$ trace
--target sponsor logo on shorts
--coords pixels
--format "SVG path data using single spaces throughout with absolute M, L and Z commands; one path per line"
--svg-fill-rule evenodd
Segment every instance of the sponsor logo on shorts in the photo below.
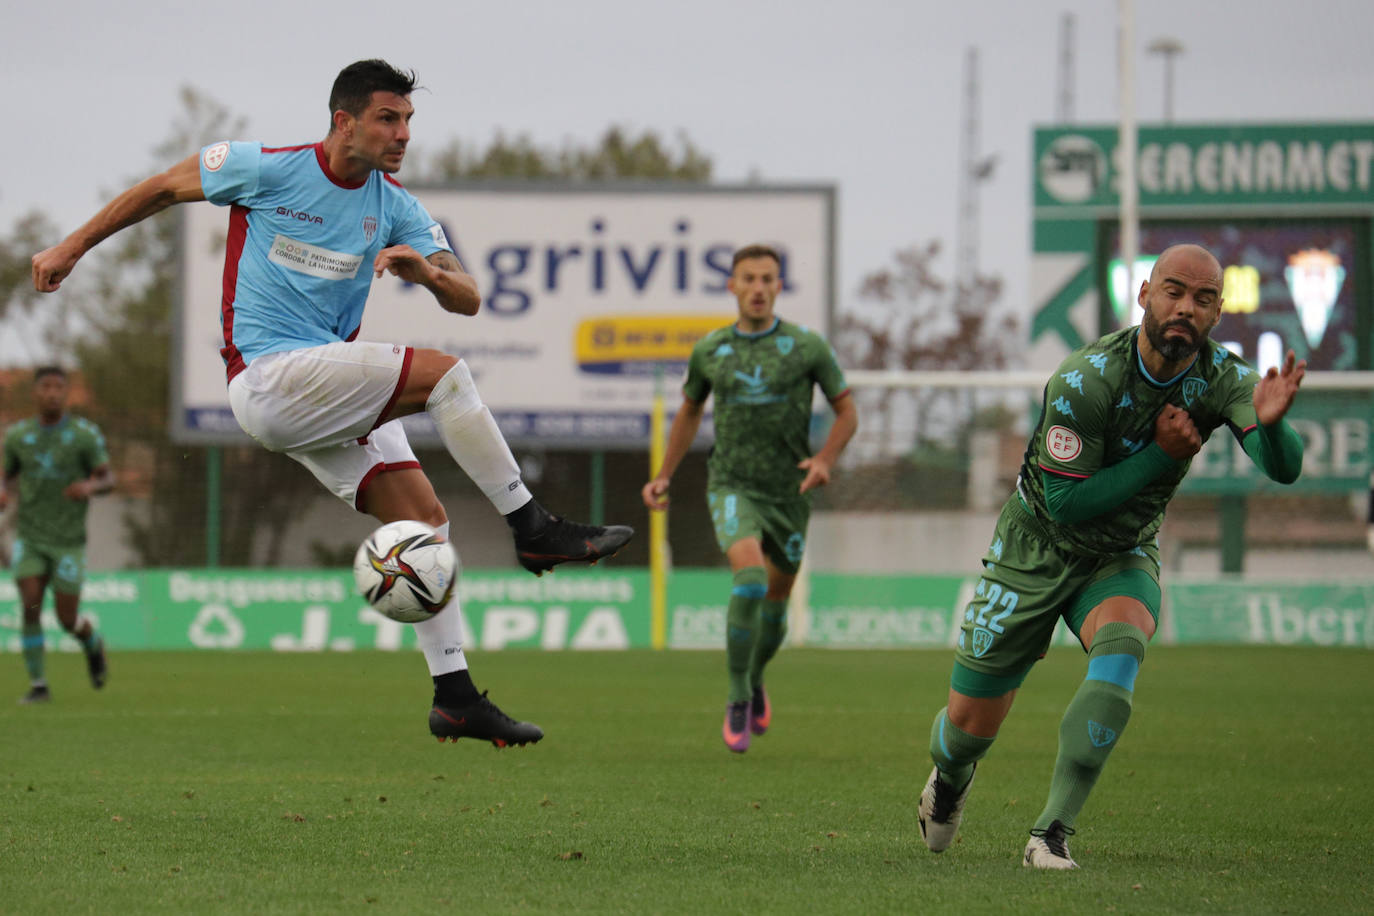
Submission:
M 1082 450 L 1082 439 L 1072 430 L 1062 425 L 1054 425 L 1047 430 L 1045 438 L 1045 445 L 1049 454 L 1059 461 L 1068 462 L 1078 457 Z
M 221 141 L 210 146 L 203 152 L 203 164 L 208 171 L 216 171 L 220 169 L 226 160 L 230 149 L 229 143 Z

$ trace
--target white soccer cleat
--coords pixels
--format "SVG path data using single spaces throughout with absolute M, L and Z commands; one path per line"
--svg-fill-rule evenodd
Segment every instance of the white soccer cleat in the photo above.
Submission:
M 1047 829 L 1031 831 L 1031 837 L 1025 848 L 1023 856 L 1023 866 L 1032 868 L 1052 870 L 1065 870 L 1078 869 L 1078 865 L 1071 857 L 1067 848 L 1066 837 L 1073 834 L 1074 830 L 1065 826 L 1056 819 Z
M 918 810 L 918 821 L 924 841 L 932 852 L 942 852 L 952 844 L 960 823 L 964 806 L 976 772 L 976 763 L 975 770 L 961 790 L 957 790 L 940 780 L 938 768 L 934 767 L 921 795 Z

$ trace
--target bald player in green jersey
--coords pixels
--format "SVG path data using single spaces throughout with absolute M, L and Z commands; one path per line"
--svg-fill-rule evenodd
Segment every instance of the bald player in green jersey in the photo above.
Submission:
M 730 751 L 746 752 L 752 736 L 765 733 L 771 722 L 771 704 L 763 684 L 763 669 L 779 648 L 786 629 L 786 608 L 803 552 L 813 490 L 829 482 L 834 464 L 857 428 L 857 413 L 832 348 L 819 334 L 776 317 L 773 305 L 782 288 L 781 259 L 772 247 L 752 244 L 735 252 L 727 287 L 738 301 L 737 321 L 704 337 L 693 349 L 683 390 L 685 400 L 673 420 L 661 469 L 642 489 L 643 502 L 654 511 L 667 507 L 669 481 L 697 434 L 707 396 L 714 396 L 715 442 L 708 461 L 708 501 L 717 539 L 731 566 L 733 578 L 727 614 L 727 661 L 730 690 L 721 734 Z M 814 387 L 819 386 L 835 412 L 835 420 L 820 451 L 810 454 L 809 431 Z
M 51 585 L 56 613 L 61 626 L 83 646 L 93 687 L 100 688 L 105 684 L 107 669 L 103 643 L 90 621 L 79 614 L 79 603 L 85 568 L 86 517 L 89 497 L 111 491 L 115 483 L 102 433 L 91 421 L 67 415 L 68 379 L 62 368 L 49 366 L 36 370 L 33 389 L 37 415 L 14 424 L 6 432 L 3 447 L 3 481 L 0 485 L 0 511 L 17 492 L 17 536 L 12 555 L 12 572 L 22 604 L 22 652 L 31 683 L 22 703 L 44 702 L 51 698 L 44 671 L 44 639 L 40 618 L 44 591 Z
M 1086 676 L 1063 716 L 1049 796 L 1022 855 L 1024 866 L 1045 869 L 1077 868 L 1065 841 L 1130 716 L 1135 680 L 1158 620 L 1160 559 L 1156 537 L 1163 514 L 1195 455 L 1213 432 L 1227 426 L 1257 466 L 1274 481 L 1291 484 L 1301 473 L 1303 441 L 1284 420 L 1307 368 L 1289 350 L 1283 365 L 1261 374 L 1208 337 L 1222 315 L 1222 269 L 1214 255 L 1194 244 L 1164 250 L 1137 296 L 1144 313 L 1141 325 L 1116 332 L 1072 353 L 1047 382 L 1039 424 L 1030 439 L 1016 489 L 1001 513 L 973 599 L 966 608 L 947 699 L 932 725 L 930 752 L 935 764 L 919 801 L 919 824 L 927 846 L 940 853 L 954 840 L 978 762 L 989 750 L 1029 669 L 1044 653 L 1061 616 L 1089 655 Z

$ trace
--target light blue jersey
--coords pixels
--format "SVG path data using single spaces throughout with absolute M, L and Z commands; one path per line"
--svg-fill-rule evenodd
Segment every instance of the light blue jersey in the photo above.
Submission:
M 439 250 L 451 250 L 442 229 L 415 197 L 382 171 L 372 171 L 363 182 L 345 183 L 331 172 L 320 144 L 266 149 L 260 143 L 220 142 L 203 148 L 200 161 L 201 186 L 207 199 L 218 205 L 231 205 L 222 296 L 223 355 L 229 380 L 259 355 L 353 339 L 360 325 L 377 253 L 384 248 L 407 243 L 426 258 Z

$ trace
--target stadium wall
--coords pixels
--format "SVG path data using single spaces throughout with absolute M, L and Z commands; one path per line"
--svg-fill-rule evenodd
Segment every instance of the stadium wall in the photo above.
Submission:
M 170 649 L 306 651 L 415 650 L 413 628 L 380 617 L 355 594 L 350 572 L 310 570 L 178 570 L 92 573 L 82 603 L 114 650 Z M 466 643 L 474 649 L 617 650 L 650 648 L 649 573 L 641 568 L 613 572 L 567 571 L 537 580 L 522 572 L 471 571 L 461 582 Z M 1374 577 L 1337 581 L 1191 580 L 1185 577 L 1165 583 L 1165 607 L 1157 642 L 1168 644 L 1260 644 L 1374 648 Z M 793 633 L 804 634 L 806 646 L 826 648 L 940 648 L 952 646 L 976 580 L 970 577 L 814 573 L 810 578 L 805 608 L 793 608 Z M 675 649 L 718 649 L 725 644 L 725 590 L 718 570 L 676 570 L 668 581 L 667 645 Z M 20 626 L 16 589 L 8 574 L 0 582 L 0 652 L 20 652 Z M 50 645 L 59 650 L 78 650 L 48 610 L 43 617 Z M 1055 644 L 1074 645 L 1074 638 L 1060 627 Z

